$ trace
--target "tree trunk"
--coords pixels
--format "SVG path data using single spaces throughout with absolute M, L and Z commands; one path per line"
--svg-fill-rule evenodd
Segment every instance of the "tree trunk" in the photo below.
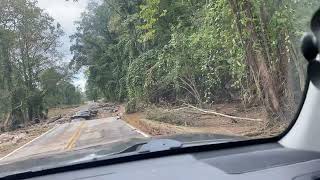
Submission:
M 257 76 L 259 80 L 259 83 L 262 88 L 262 92 L 264 93 L 264 104 L 270 116 L 275 117 L 273 116 L 282 117 L 282 111 L 280 107 L 279 95 L 276 86 L 275 80 L 272 75 L 272 71 L 270 69 L 268 65 L 268 60 L 267 56 L 271 56 L 269 52 L 263 52 L 263 47 L 270 47 L 266 44 L 263 46 L 258 35 L 259 31 L 254 23 L 255 16 L 254 18 L 253 5 L 248 0 L 244 0 L 240 3 L 236 0 L 229 0 L 230 5 L 234 14 L 236 17 L 238 31 L 241 37 L 243 37 L 243 43 L 246 54 L 247 65 L 251 68 L 253 72 L 253 76 Z M 242 11 L 246 19 L 246 24 L 241 24 L 241 13 Z M 243 35 L 242 30 L 247 32 L 249 34 Z M 255 44 L 260 44 L 260 47 L 256 47 Z M 265 54 L 265 56 L 262 55 Z
M 278 45 L 277 46 L 277 57 L 279 57 L 279 63 L 277 67 L 277 71 L 276 74 L 278 74 L 278 82 L 282 82 L 278 85 L 278 94 L 282 95 L 278 97 L 282 97 L 280 98 L 283 111 L 286 114 L 284 118 L 290 118 L 290 115 L 294 113 L 291 112 L 294 111 L 295 107 L 294 96 L 293 92 L 294 88 L 292 76 L 292 68 L 290 63 L 289 65 L 289 59 L 290 55 L 288 52 L 286 38 L 287 35 L 283 29 L 279 29 Z
M 292 58 L 290 59 L 293 59 L 297 72 L 298 72 L 299 80 L 300 91 L 303 92 L 305 84 L 306 76 L 305 78 L 304 68 L 302 64 L 299 60 L 300 59 L 297 53 L 297 51 L 295 47 L 294 48 L 292 41 L 290 44 L 290 51 L 292 55 Z

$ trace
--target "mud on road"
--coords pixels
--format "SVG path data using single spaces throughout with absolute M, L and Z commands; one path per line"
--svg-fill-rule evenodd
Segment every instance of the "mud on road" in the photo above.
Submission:
M 74 106 L 58 108 L 51 108 L 48 113 L 48 119 L 43 120 L 37 124 L 29 124 L 21 128 L 14 131 L 6 132 L 0 132 L 0 158 L 3 157 L 18 148 L 38 137 L 54 127 L 59 124 L 63 124 L 72 122 L 72 116 L 82 109 L 87 108 L 88 105 L 81 105 L 79 106 Z M 95 118 L 99 118 L 116 117 L 119 106 L 113 103 L 94 103 L 91 108 L 98 111 L 98 113 Z

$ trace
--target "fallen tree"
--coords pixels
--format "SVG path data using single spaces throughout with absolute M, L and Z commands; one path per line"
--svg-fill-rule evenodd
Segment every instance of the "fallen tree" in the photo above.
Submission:
M 201 112 L 208 114 L 212 114 L 220 116 L 229 118 L 237 120 L 243 120 L 252 121 L 263 122 L 263 120 L 261 119 L 250 118 L 244 117 L 240 117 L 228 115 L 221 113 L 210 110 L 207 110 L 196 107 L 189 104 L 185 104 L 186 106 L 194 109 Z M 180 107 L 179 109 L 181 109 Z

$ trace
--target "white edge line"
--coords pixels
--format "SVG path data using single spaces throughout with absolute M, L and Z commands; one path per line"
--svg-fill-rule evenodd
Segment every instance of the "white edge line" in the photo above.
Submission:
M 13 151 L 5 156 L 1 158 L 0 157 L 0 161 L 10 156 L 16 152 L 23 148 L 29 144 L 42 137 L 52 131 L 59 126 L 57 125 L 55 126 L 49 130 L 37 137 L 30 141 L 18 148 Z
M 134 127 L 128 123 L 124 121 L 128 126 L 136 131 L 141 134 L 145 137 L 150 137 L 150 135 L 149 135 Z

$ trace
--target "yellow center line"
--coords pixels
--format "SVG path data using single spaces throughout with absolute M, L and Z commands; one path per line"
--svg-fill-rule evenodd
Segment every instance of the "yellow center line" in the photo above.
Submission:
M 66 145 L 64 149 L 67 150 L 72 150 L 70 149 L 74 148 L 76 142 L 80 136 L 82 130 L 85 124 L 85 122 L 83 121 L 80 126 L 79 126 L 75 132 L 69 140 L 67 145 Z

